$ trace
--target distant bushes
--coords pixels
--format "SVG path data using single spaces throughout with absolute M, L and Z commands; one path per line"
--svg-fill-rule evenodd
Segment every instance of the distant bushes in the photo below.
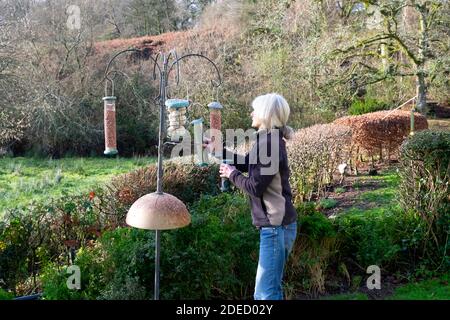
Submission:
M 369 99 L 359 100 L 354 100 L 348 110 L 349 115 L 360 115 L 373 112 L 384 110 L 388 110 L 390 105 L 386 103 L 372 98 L 367 98 Z
M 298 130 L 288 144 L 288 155 L 291 174 L 290 179 L 296 201 L 311 200 L 314 194 L 320 196 L 323 192 L 325 187 L 333 181 L 333 175 L 337 169 L 338 165 L 347 159 L 348 155 L 351 138 L 351 131 L 349 127 L 332 124 L 325 124 L 323 125 L 317 125 Z
M 440 267 L 444 266 L 448 251 L 448 245 L 450 230 L 450 220 L 449 216 L 450 206 L 450 133 L 442 131 L 431 131 L 427 130 L 417 133 L 404 142 L 401 148 L 400 174 L 401 180 L 399 191 L 399 200 L 404 209 L 418 214 L 427 230 L 425 236 L 430 241 L 424 242 L 423 253 L 431 262 Z

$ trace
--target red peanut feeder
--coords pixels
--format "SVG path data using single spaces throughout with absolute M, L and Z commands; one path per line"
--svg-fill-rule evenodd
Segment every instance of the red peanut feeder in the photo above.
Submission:
M 118 153 L 117 147 L 116 132 L 116 97 L 111 96 L 103 98 L 104 104 L 104 120 L 105 142 L 105 148 L 104 155 L 114 155 Z
M 210 124 L 212 129 L 215 129 L 219 131 L 221 130 L 221 120 L 222 120 L 220 111 L 216 109 L 211 109 L 210 116 Z
M 210 129 L 214 129 L 214 132 L 217 133 L 221 131 L 221 126 L 222 120 L 221 111 L 224 107 L 218 102 L 211 102 L 208 106 L 210 110 Z M 218 149 L 222 146 L 214 145 L 214 150 L 220 150 Z M 217 143 L 215 137 L 211 137 L 213 143 Z M 217 141 L 218 144 L 221 141 Z

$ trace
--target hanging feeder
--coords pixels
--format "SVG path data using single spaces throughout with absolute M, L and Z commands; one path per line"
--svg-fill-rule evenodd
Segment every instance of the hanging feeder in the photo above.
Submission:
M 205 152 L 203 146 L 203 118 L 199 118 L 192 121 L 191 123 L 194 127 L 194 155 L 197 155 L 197 165 L 200 166 L 206 166 L 207 164 L 205 161 L 206 157 Z
M 104 104 L 104 122 L 105 142 L 105 146 L 104 155 L 114 155 L 118 153 L 117 147 L 116 132 L 116 97 L 112 96 L 107 96 L 103 98 Z
M 210 124 L 211 128 L 221 131 L 221 124 L 222 120 L 221 111 L 223 108 L 222 104 L 216 101 L 215 101 L 208 104 L 208 108 L 210 109 Z
M 208 104 L 208 107 L 210 111 L 210 128 L 213 129 L 213 134 L 211 138 L 214 148 L 215 151 L 222 150 L 220 145 L 221 141 L 216 141 L 215 133 L 216 134 L 217 134 L 222 131 L 221 130 L 222 116 L 222 111 L 223 107 L 219 102 L 215 101 Z
M 187 132 L 184 126 L 186 122 L 186 112 L 189 105 L 189 100 L 181 99 L 169 99 L 164 103 L 168 109 L 169 115 L 169 125 L 167 133 L 171 141 L 175 142 L 179 142 L 180 138 Z
M 103 98 L 104 104 L 104 126 L 105 142 L 105 146 L 104 155 L 116 155 L 118 152 L 117 148 L 116 127 L 116 98 L 114 95 L 114 83 L 111 79 L 107 78 L 107 82 L 105 84 L 105 97 Z M 108 80 L 111 84 L 111 94 L 108 96 Z

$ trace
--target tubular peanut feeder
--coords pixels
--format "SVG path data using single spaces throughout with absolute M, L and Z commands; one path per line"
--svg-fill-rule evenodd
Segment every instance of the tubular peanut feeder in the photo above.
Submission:
M 117 147 L 116 128 L 116 97 L 112 96 L 107 96 L 103 98 L 104 104 L 104 122 L 105 142 L 105 146 L 104 155 L 114 155 L 118 153 Z
M 214 135 L 215 134 L 219 134 L 221 131 L 222 115 L 221 115 L 223 107 L 219 102 L 215 101 L 208 104 L 208 107 L 210 111 L 210 128 L 213 129 L 213 135 L 211 138 L 213 143 L 214 143 L 214 150 L 221 150 L 221 141 L 216 139 Z

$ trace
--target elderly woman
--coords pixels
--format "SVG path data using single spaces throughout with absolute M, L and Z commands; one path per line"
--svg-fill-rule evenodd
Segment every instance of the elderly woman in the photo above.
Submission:
M 290 114 L 290 109 L 286 100 L 280 95 L 272 93 L 257 97 L 252 104 L 253 110 L 251 114 L 253 127 L 257 128 L 256 141 L 250 152 L 244 157 L 236 154 L 232 154 L 234 165 L 222 164 L 220 168 L 220 176 L 228 179 L 238 188 L 244 191 L 250 197 L 251 209 L 253 224 L 259 229 L 260 237 L 259 261 L 257 270 L 254 297 L 255 300 L 283 300 L 282 280 L 285 264 L 295 241 L 297 230 L 297 215 L 292 202 L 292 195 L 289 180 L 289 170 L 285 139 L 290 139 L 292 135 L 292 129 L 286 125 Z M 211 150 L 212 146 L 211 140 L 207 139 L 205 146 Z M 223 153 L 224 159 L 231 152 L 225 149 Z M 241 172 L 248 172 L 248 177 L 244 176 Z

